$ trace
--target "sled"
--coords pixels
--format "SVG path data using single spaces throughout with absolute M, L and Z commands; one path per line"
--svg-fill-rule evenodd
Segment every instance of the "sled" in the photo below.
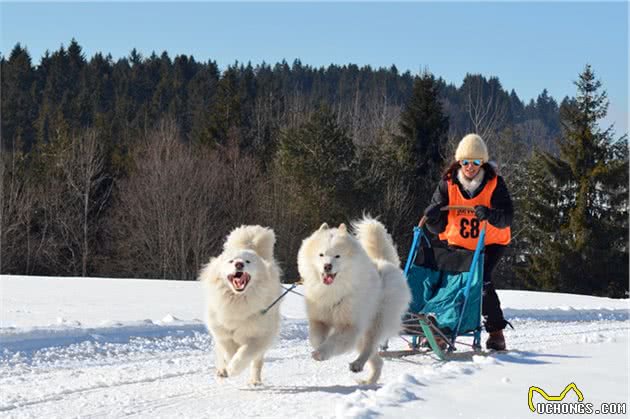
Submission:
M 408 344 L 408 349 L 389 351 L 387 343 L 381 348 L 380 355 L 384 357 L 400 357 L 419 354 L 432 353 L 442 360 L 455 358 L 456 339 L 472 335 L 473 341 L 472 345 L 459 341 L 457 343 L 469 346 L 478 354 L 481 350 L 481 317 L 483 278 L 484 241 L 487 223 L 482 222 L 478 233 L 476 249 L 474 251 L 432 245 L 423 227 L 427 217 L 423 217 L 418 226 L 414 227 L 413 242 L 405 265 L 404 272 L 412 294 L 412 301 L 403 319 L 403 328 L 400 335 Z M 474 210 L 470 207 L 457 207 L 449 206 L 441 209 Z

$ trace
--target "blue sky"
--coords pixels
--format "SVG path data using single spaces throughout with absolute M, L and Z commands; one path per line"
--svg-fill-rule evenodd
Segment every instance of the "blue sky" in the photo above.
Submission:
M 423 67 L 459 86 L 467 72 L 498 76 L 506 90 L 514 89 L 524 101 L 534 98 L 545 88 L 558 100 L 575 94 L 574 81 L 588 62 L 607 89 L 611 103 L 609 122 L 615 122 L 618 134 L 628 131 L 628 2 L 544 2 L 487 2 L 317 3 L 209 2 L 175 3 L 124 2 L 16 3 L 3 1 L 0 5 L 1 51 L 6 56 L 17 42 L 28 47 L 36 63 L 46 49 L 53 50 L 75 37 L 89 58 L 96 52 L 111 53 L 114 58 L 125 57 L 134 46 L 144 55 L 165 50 L 171 55 L 181 54 L 192 55 L 199 61 L 215 60 L 223 67 L 236 61 L 257 63 L 299 59 L 305 64 L 320 66 L 332 63 L 396 67 L 416 73 Z

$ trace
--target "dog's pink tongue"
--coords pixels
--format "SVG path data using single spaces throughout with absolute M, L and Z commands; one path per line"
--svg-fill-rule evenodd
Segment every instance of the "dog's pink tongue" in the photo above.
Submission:
M 324 284 L 329 285 L 333 283 L 334 277 L 333 275 L 329 274 L 323 278 L 323 280 Z
M 237 289 L 243 289 L 247 284 L 249 280 L 249 275 L 245 273 L 241 273 L 239 274 L 241 275 L 232 277 L 232 281 L 234 285 Z

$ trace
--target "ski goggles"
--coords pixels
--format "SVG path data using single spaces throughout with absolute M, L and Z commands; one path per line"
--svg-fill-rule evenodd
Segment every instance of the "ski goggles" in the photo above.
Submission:
M 460 161 L 460 164 L 464 167 L 468 166 L 469 164 L 473 164 L 473 165 L 478 167 L 482 165 L 482 160 L 478 159 L 471 160 L 465 159 Z

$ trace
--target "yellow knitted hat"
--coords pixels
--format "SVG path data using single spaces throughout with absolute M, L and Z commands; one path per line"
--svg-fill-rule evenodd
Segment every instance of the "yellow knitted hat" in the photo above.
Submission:
M 458 161 L 465 159 L 481 159 L 484 163 L 489 161 L 489 156 L 487 146 L 481 137 L 476 134 L 467 134 L 459 143 L 455 155 L 455 159 Z

